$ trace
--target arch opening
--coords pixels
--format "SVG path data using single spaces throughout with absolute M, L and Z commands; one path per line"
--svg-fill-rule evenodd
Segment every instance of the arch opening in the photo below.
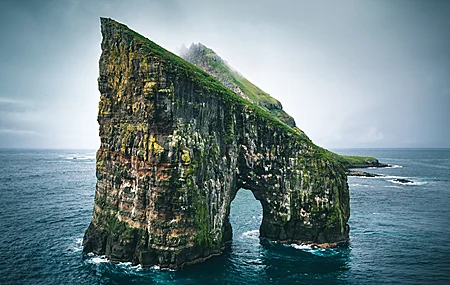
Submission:
M 251 190 L 240 188 L 235 195 L 230 206 L 229 220 L 232 233 L 232 241 L 234 245 L 241 246 L 245 246 L 251 244 L 259 244 L 260 233 L 260 229 L 263 218 L 263 207 L 260 201 L 256 198 Z

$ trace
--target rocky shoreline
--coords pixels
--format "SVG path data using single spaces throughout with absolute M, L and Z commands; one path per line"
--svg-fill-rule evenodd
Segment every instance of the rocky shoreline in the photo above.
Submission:
M 347 169 L 346 172 L 347 176 L 350 177 L 363 177 L 370 178 L 385 177 L 385 175 L 372 173 L 367 172 L 359 170 L 355 170 Z M 390 181 L 401 184 L 413 184 L 416 182 L 403 178 L 396 178 Z M 384 166 L 379 167 L 381 168 L 388 167 L 392 167 L 391 165 L 387 164 Z

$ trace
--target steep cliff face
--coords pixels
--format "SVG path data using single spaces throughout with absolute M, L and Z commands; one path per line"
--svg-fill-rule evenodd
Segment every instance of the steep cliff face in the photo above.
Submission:
M 188 49 L 184 47 L 180 50 L 180 54 L 184 59 L 200 68 L 221 82 L 225 86 L 248 101 L 256 104 L 292 128 L 293 130 L 306 137 L 306 136 L 296 125 L 294 118 L 284 111 L 280 102 L 270 95 L 259 88 L 234 69 L 216 53 L 211 49 L 199 43 L 193 44 Z M 341 163 L 348 169 L 352 168 L 379 167 L 386 167 L 387 165 L 372 157 L 363 157 L 339 155 L 327 150 L 323 149 L 329 157 Z
M 263 208 L 263 220 L 259 231 L 262 238 L 283 242 L 309 243 L 337 245 L 348 240 L 349 194 L 344 168 L 307 138 L 273 117 L 269 112 L 235 94 L 205 72 L 162 48 L 124 26 L 110 19 L 101 19 L 103 40 L 100 62 L 99 90 L 101 94 L 98 117 L 101 145 L 97 153 L 97 181 L 93 219 L 86 232 L 83 243 L 84 251 L 105 254 L 113 260 L 130 261 L 147 266 L 157 264 L 163 267 L 177 268 L 221 253 L 232 235 L 229 219 L 230 204 L 240 188 L 250 189 Z
M 211 49 L 199 43 L 197 44 L 193 44 L 187 49 L 181 49 L 181 56 L 186 60 L 202 69 L 206 72 L 214 77 L 224 85 L 242 97 L 253 103 L 258 105 L 289 126 L 293 128 L 295 127 L 295 120 L 283 110 L 282 105 L 279 101 L 268 94 L 255 85 L 238 72 L 236 71 L 225 61 Z

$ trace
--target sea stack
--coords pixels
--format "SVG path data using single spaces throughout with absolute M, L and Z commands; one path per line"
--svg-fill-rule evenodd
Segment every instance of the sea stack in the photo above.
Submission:
M 84 236 L 83 251 L 104 254 L 111 260 L 128 261 L 145 266 L 157 265 L 168 268 L 177 268 L 221 254 L 232 237 L 232 229 L 229 221 L 230 205 L 239 188 L 249 189 L 262 206 L 263 218 L 260 230 L 260 238 L 285 243 L 303 243 L 332 246 L 348 241 L 349 193 L 344 167 L 324 150 L 314 144 L 301 132 L 284 123 L 263 108 L 243 98 L 223 85 L 219 81 L 202 70 L 166 50 L 114 20 L 101 18 L 101 29 L 103 37 L 98 80 L 100 99 L 98 117 L 101 145 L 97 153 L 96 173 L 97 179 L 93 218 Z

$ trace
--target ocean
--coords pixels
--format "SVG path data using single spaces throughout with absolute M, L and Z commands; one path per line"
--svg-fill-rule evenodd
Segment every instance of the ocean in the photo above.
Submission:
M 95 187 L 95 151 L 0 149 L 0 284 L 285 284 L 450 284 L 450 149 L 343 149 L 335 151 L 342 154 L 375 156 L 382 162 L 392 164 L 390 168 L 365 170 L 385 175 L 377 178 L 348 177 L 351 194 L 350 242 L 348 246 L 336 249 L 313 249 L 305 245 L 284 245 L 269 243 L 260 244 L 258 231 L 262 216 L 262 207 L 249 191 L 241 189 L 233 202 L 230 217 L 233 228 L 233 241 L 229 249 L 223 255 L 178 271 L 161 270 L 156 267 L 145 269 L 126 263 L 115 264 L 100 256 L 82 254 L 82 237 L 91 219 Z M 414 183 L 404 184 L 396 182 L 398 178 L 408 179 Z

